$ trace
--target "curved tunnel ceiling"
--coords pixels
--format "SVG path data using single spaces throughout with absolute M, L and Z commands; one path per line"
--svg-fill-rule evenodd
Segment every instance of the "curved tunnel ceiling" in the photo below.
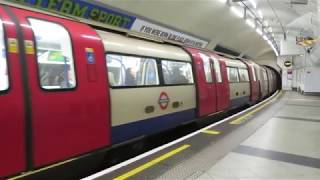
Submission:
M 255 32 L 255 30 L 247 25 L 244 20 L 231 13 L 230 9 L 226 4 L 216 0 L 135 0 L 100 0 L 99 2 L 137 15 L 165 25 L 173 27 L 185 32 L 195 34 L 210 41 L 208 49 L 213 49 L 218 44 L 249 56 L 255 58 L 263 54 L 272 50 L 265 40 Z
M 205 39 L 209 40 L 208 49 L 212 49 L 218 44 L 254 58 L 259 58 L 273 51 L 266 41 L 251 27 L 245 23 L 245 19 L 238 17 L 232 13 L 229 6 L 221 0 L 97 0 L 98 3 L 103 3 L 115 8 L 126 11 L 133 14 L 151 21 L 175 28 L 188 33 L 194 34 Z M 308 12 L 316 0 L 309 0 L 309 4 L 307 8 L 304 5 L 303 7 L 292 5 L 290 0 L 256 0 L 258 3 L 258 8 L 261 9 L 265 19 L 267 19 L 274 32 L 276 41 L 280 44 L 280 39 L 283 38 L 283 30 L 281 27 L 280 22 L 285 28 L 290 22 Z M 279 16 L 276 18 L 275 13 Z M 275 56 L 272 57 L 276 60 Z

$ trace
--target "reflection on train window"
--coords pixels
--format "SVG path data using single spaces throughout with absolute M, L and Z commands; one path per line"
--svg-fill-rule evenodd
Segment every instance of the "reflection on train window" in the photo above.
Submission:
M 268 80 L 267 74 L 265 69 L 264 71 L 263 69 L 263 76 L 264 80 Z
M 71 89 L 76 87 L 76 82 L 74 66 L 74 62 L 72 50 L 71 40 L 69 34 L 65 28 L 58 24 L 41 20 L 29 18 L 30 23 L 35 35 L 37 48 L 37 57 L 41 87 L 48 90 L 53 89 Z
M 243 82 L 249 82 L 249 78 L 248 71 L 247 69 L 239 68 L 240 81 Z
M 114 87 L 137 86 L 148 86 L 159 85 L 159 81 L 157 65 L 156 60 L 151 58 L 138 57 L 134 56 L 129 56 L 112 54 L 108 54 L 106 58 L 107 60 L 108 76 L 110 85 Z
M 0 91 L 4 91 L 8 89 L 9 88 L 8 73 L 7 65 L 6 52 L 4 37 L 4 33 L 3 24 L 2 20 L 0 18 L 0 49 L 1 53 L 0 58 Z
M 162 60 L 162 66 L 164 82 L 165 84 L 170 85 L 190 84 L 194 83 L 192 69 L 191 64 L 186 62 L 182 62 L 172 61 Z
M 211 65 L 209 57 L 201 53 L 200 54 L 200 55 L 203 61 L 204 70 L 205 74 L 205 78 L 207 83 L 211 83 L 213 82 L 212 77 Z
M 250 68 L 252 69 L 253 79 L 253 81 L 256 81 L 257 80 L 256 75 L 256 71 L 254 67 Z
M 234 83 L 240 82 L 239 81 L 239 79 L 238 68 L 232 67 L 227 67 L 227 73 L 229 82 Z
M 216 74 L 216 79 L 218 83 L 221 83 L 222 81 L 221 70 L 219 61 L 216 59 L 214 59 L 214 67 Z

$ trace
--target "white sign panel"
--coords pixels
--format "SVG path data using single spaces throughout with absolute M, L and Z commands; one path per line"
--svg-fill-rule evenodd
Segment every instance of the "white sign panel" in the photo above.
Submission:
M 183 43 L 184 44 L 195 47 L 204 48 L 208 45 L 208 41 L 203 40 L 186 34 L 169 29 L 146 21 L 140 19 L 136 19 L 136 20 L 131 28 L 131 30 L 150 35 L 159 37 L 162 39 L 166 39 Z

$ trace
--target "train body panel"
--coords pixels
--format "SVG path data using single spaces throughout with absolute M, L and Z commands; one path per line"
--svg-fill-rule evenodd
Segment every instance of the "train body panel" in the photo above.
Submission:
M 112 143 L 117 143 L 140 136 L 154 133 L 175 127 L 182 123 L 195 119 L 196 99 L 196 93 L 193 76 L 191 58 L 182 48 L 170 45 L 155 43 L 112 33 L 97 31 L 102 39 L 104 45 L 106 56 L 106 65 L 108 69 L 109 82 L 111 87 L 111 99 L 112 139 Z
M 119 53 L 137 55 L 144 56 L 148 56 L 156 58 L 169 59 L 180 61 L 186 61 L 191 62 L 191 57 L 181 48 L 176 46 L 165 44 L 151 42 L 134 38 L 129 38 L 122 35 L 103 31 L 97 30 L 97 32 L 102 39 L 106 52 L 115 52 Z
M 0 74 L 1 78 L 0 99 L 0 140 L 0 157 L 1 161 L 0 172 L 0 177 L 5 176 L 24 171 L 26 170 L 26 146 L 25 148 L 26 141 L 25 137 L 26 131 L 25 119 L 26 109 L 24 101 L 23 83 L 20 64 L 20 58 L 17 45 L 18 41 L 16 24 L 12 22 L 12 18 L 7 13 L 4 8 L 0 6 L 0 37 L 0 48 L 2 54 L 0 58 Z M 12 49 L 5 44 L 9 43 L 13 44 Z
M 26 63 L 21 65 L 25 70 L 25 81 L 28 85 L 24 87 L 28 94 L 29 117 L 26 117 L 26 122 L 29 126 L 27 136 L 29 144 L 28 156 L 30 157 L 28 164 L 34 168 L 39 167 L 80 155 L 106 146 L 110 144 L 110 128 L 108 92 L 105 87 L 109 87 L 106 81 L 103 51 L 103 47 L 99 38 L 93 29 L 86 25 L 76 22 L 19 9 L 11 8 L 21 26 L 21 33 L 25 46 L 24 59 Z
M 113 143 L 117 143 L 126 140 L 142 135 L 155 133 L 167 129 L 172 128 L 182 123 L 195 119 L 196 101 L 196 94 L 194 85 L 189 85 L 185 86 L 154 87 L 131 89 L 133 88 L 115 89 L 111 89 L 112 125 L 112 135 Z
M 230 94 L 231 108 L 234 108 L 239 107 L 243 105 L 250 104 L 250 98 L 251 94 L 250 85 L 250 79 L 248 69 L 246 65 L 241 61 L 227 59 L 225 60 L 227 68 L 227 69 L 230 88 Z

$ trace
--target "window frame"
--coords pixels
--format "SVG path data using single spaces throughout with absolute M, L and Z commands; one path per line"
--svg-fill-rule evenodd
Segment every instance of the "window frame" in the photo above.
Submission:
M 212 59 L 208 56 L 205 54 L 202 53 L 201 52 L 200 57 L 201 55 L 202 54 L 207 57 L 208 62 L 209 66 L 211 81 L 212 82 L 208 81 L 207 76 L 206 68 L 205 65 L 204 58 L 201 57 L 202 62 L 203 64 L 204 73 L 205 79 L 205 83 L 209 84 L 213 84 L 215 83 L 213 75 L 213 72 L 212 71 L 214 70 L 211 63 L 212 63 Z
M 223 83 L 223 80 L 221 68 L 221 64 L 219 60 L 218 59 L 210 58 L 212 60 L 214 68 L 215 76 L 215 82 L 218 83 Z M 219 73 L 217 70 L 216 66 L 219 67 Z M 218 77 L 219 75 L 219 79 L 218 81 Z
M 37 79 L 38 85 L 41 90 L 47 92 L 58 92 L 73 91 L 77 90 L 79 85 L 79 81 L 77 72 L 77 64 L 76 62 L 77 60 L 75 55 L 74 40 L 68 28 L 62 23 L 56 21 L 52 21 L 47 19 L 31 16 L 27 16 L 26 19 L 26 20 L 31 28 L 30 27 L 33 36 L 34 50 L 34 56 L 36 61 Z M 40 76 L 40 70 L 38 60 L 38 47 L 36 39 L 36 35 L 32 27 L 30 19 L 33 19 L 47 22 L 58 25 L 64 29 L 66 31 L 69 36 L 70 40 L 71 50 L 73 58 L 73 64 L 74 72 L 75 86 L 71 88 L 59 88 L 47 89 L 42 87 Z
M 241 83 L 245 83 L 250 82 L 249 70 L 246 68 L 238 68 L 239 78 L 239 82 Z M 241 70 L 245 70 L 246 71 L 248 76 L 247 75 L 248 79 L 249 80 L 242 80 L 241 77 L 241 72 L 240 74 Z
M 161 71 L 162 82 L 159 84 L 164 83 L 161 85 L 166 86 L 179 86 L 194 85 L 195 83 L 194 69 L 193 66 L 192 62 L 178 60 L 166 59 L 159 58 L 160 63 Z M 192 83 L 188 83 L 176 84 L 166 84 L 164 81 L 163 76 L 162 61 L 180 62 L 182 63 L 189 64 L 191 68 L 192 75 L 193 81 Z
M 141 56 L 133 54 L 122 53 L 112 52 L 105 52 L 104 55 L 105 53 L 104 59 L 105 57 L 105 64 L 107 72 L 106 71 L 108 78 L 108 82 L 107 82 L 110 88 L 115 89 L 133 88 L 144 88 L 157 87 L 161 85 L 161 77 L 159 76 L 160 72 L 158 61 L 159 60 L 153 57 L 147 56 Z M 107 55 L 112 55 L 125 56 L 129 56 L 139 58 L 145 58 L 154 59 L 156 63 L 157 71 L 158 78 L 159 84 L 155 85 L 146 85 L 128 86 L 113 86 L 110 84 L 109 77 L 108 72 L 109 74 L 109 67 L 107 65 Z
M 4 42 L 3 40 L 5 51 L 5 57 L 6 65 L 8 76 L 7 78 L 8 82 L 8 87 L 6 89 L 2 90 L 0 90 L 0 95 L 2 95 L 6 94 L 11 90 L 11 86 L 10 65 L 8 58 L 9 58 L 8 45 L 8 40 L 7 31 L 5 26 L 3 22 L 3 18 L 0 14 L 0 19 L 2 22 L 3 38 Z
M 161 87 L 180 86 L 195 85 L 195 77 L 194 68 L 192 62 L 185 61 L 173 59 L 165 59 L 156 57 L 139 55 L 135 54 L 125 53 L 113 51 L 106 51 L 104 52 L 105 64 L 107 72 L 105 73 L 108 73 L 107 59 L 107 55 L 111 54 L 136 57 L 142 58 L 146 58 L 155 59 L 157 64 L 157 69 L 159 81 L 159 84 L 157 85 L 136 86 L 111 86 L 108 78 L 108 84 L 111 89 L 124 89 L 143 88 L 150 88 Z M 181 62 L 190 64 L 191 66 L 193 81 L 193 83 L 183 84 L 165 84 L 164 82 L 162 66 L 162 60 L 166 61 Z
M 227 66 L 227 74 L 229 83 L 241 83 L 240 80 L 240 76 L 239 71 L 237 67 L 229 66 Z M 231 81 L 230 81 L 228 69 L 236 69 L 237 73 L 237 76 L 238 78 L 237 77 L 238 81 L 237 82 Z

